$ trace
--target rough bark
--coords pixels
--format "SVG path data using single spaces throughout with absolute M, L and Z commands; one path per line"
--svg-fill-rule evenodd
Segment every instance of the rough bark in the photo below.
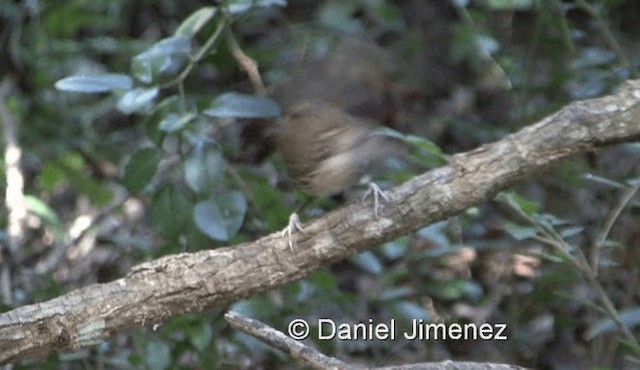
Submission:
M 600 147 L 640 139 L 640 80 L 626 82 L 615 95 L 572 103 L 560 111 L 497 142 L 484 145 L 472 151 L 452 156 L 450 165 L 427 172 L 388 192 L 392 201 L 384 206 L 377 218 L 372 215 L 370 201 L 350 204 L 306 224 L 304 233 L 298 233 L 295 251 L 290 250 L 287 241 L 278 234 L 271 234 L 253 242 L 230 247 L 168 256 L 136 266 L 125 277 L 106 284 L 98 284 L 70 292 L 53 300 L 18 308 L 0 315 L 0 364 L 22 359 L 41 357 L 53 351 L 71 351 L 96 344 L 119 332 L 162 323 L 174 316 L 219 307 L 300 278 L 321 267 L 429 224 L 455 215 L 466 209 L 489 199 L 499 191 L 572 155 L 596 150 Z

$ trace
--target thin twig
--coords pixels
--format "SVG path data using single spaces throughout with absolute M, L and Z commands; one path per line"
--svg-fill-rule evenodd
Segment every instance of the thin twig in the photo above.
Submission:
M 592 246 L 591 252 L 591 267 L 596 277 L 598 273 L 600 251 L 604 245 L 609 234 L 612 228 L 622 211 L 637 192 L 640 186 L 636 185 L 628 187 L 623 193 L 615 206 L 611 209 L 599 234 Z
M 351 369 L 352 367 L 341 361 L 323 354 L 311 347 L 305 345 L 301 342 L 295 340 L 281 332 L 259 321 L 232 311 L 228 311 L 224 316 L 227 322 L 234 328 L 255 337 L 261 341 L 272 347 L 280 350 L 290 355 L 294 358 L 315 369 L 327 369 L 331 368 L 338 369 Z
M 227 28 L 231 21 L 229 15 L 225 15 L 219 23 L 213 34 L 209 37 L 205 43 L 190 59 L 188 64 L 176 78 L 163 85 L 163 87 L 173 86 L 174 85 L 179 84 L 184 81 L 196 64 L 204 58 L 216 44 L 220 39 L 221 33 Z
M 240 66 L 246 72 L 250 79 L 257 95 L 262 96 L 266 96 L 266 89 L 258 69 L 257 62 L 243 52 L 231 30 L 227 29 L 226 36 L 226 40 L 233 56 Z

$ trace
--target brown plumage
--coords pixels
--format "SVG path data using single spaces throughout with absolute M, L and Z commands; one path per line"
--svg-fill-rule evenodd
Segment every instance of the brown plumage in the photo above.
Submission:
M 278 138 L 278 144 L 288 174 L 302 189 L 311 194 L 318 195 L 324 194 L 331 195 L 339 193 L 357 182 L 372 162 L 392 152 L 389 139 L 374 132 L 377 126 L 367 121 L 353 117 L 334 105 L 304 102 L 292 107 L 284 118 Z

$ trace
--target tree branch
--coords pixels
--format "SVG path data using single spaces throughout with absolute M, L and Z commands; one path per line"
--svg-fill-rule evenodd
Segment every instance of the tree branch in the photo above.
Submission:
M 136 266 L 125 277 L 109 283 L 92 285 L 46 302 L 22 307 L 0 315 L 0 363 L 44 356 L 53 351 L 71 351 L 94 345 L 120 332 L 161 323 L 175 316 L 223 306 L 300 278 L 323 266 L 344 259 L 353 254 L 420 228 L 427 224 L 453 216 L 490 198 L 499 191 L 570 156 L 596 150 L 600 147 L 640 139 L 640 80 L 626 82 L 615 95 L 572 103 L 560 111 L 501 140 L 452 157 L 451 164 L 425 173 L 388 192 L 391 200 L 381 211 L 377 218 L 372 217 L 370 204 L 352 203 L 305 224 L 305 232 L 298 233 L 295 251 L 290 251 L 286 241 L 277 232 L 253 242 L 230 247 L 168 256 Z

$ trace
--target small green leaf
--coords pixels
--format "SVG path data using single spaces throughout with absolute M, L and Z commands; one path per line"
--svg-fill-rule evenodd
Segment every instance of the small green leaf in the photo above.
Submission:
M 226 164 L 220 148 L 210 141 L 202 141 L 197 144 L 186 159 L 184 165 L 185 179 L 189 187 L 195 192 L 199 194 L 211 194 L 217 185 L 222 181 Z
M 560 232 L 561 237 L 565 239 L 573 237 L 580 234 L 584 231 L 584 227 L 578 226 L 573 226 L 575 227 L 570 227 L 565 229 Z
M 360 19 L 353 16 L 360 5 L 352 1 L 334 1 L 330 2 L 325 2 L 318 10 L 318 18 L 321 24 L 331 29 L 337 30 L 343 33 L 353 35 L 363 31 L 364 27 L 363 23 Z
M 57 81 L 55 84 L 56 89 L 63 91 L 86 93 L 94 93 L 105 92 L 115 90 L 126 90 L 131 89 L 133 85 L 133 81 L 130 76 L 122 74 L 101 74 L 99 75 L 76 75 L 67 77 Z
M 47 204 L 41 199 L 35 196 L 27 195 L 24 199 L 27 210 L 39 217 L 44 223 L 52 228 L 59 242 L 63 241 L 65 236 L 65 229 L 57 213 Z
M 416 288 L 408 286 L 404 286 L 402 287 L 398 287 L 388 288 L 381 291 L 377 296 L 377 300 L 384 302 L 393 302 L 398 300 L 403 299 L 409 298 L 416 295 Z
M 148 107 L 153 100 L 158 95 L 159 89 L 157 88 L 136 88 L 131 90 L 126 93 L 118 100 L 117 105 L 117 109 L 121 112 L 125 114 L 130 114 L 132 113 Z
M 159 129 L 164 132 L 169 133 L 177 132 L 185 127 L 189 123 L 195 119 L 197 115 L 192 113 L 180 114 L 170 113 L 161 120 L 159 124 Z
M 165 98 L 158 103 L 153 113 L 144 124 L 147 131 L 147 135 L 158 147 L 162 146 L 162 142 L 166 132 L 176 132 L 171 130 L 178 127 L 171 127 L 171 119 L 167 119 L 168 115 L 181 116 L 183 113 L 181 98 L 176 95 L 172 95 Z M 167 131 L 160 130 L 161 125 Z M 175 121 L 179 122 L 182 120 L 178 119 Z M 165 122 L 166 120 L 170 122 Z
M 527 239 L 537 235 L 537 229 L 534 227 L 524 226 L 513 223 L 506 223 L 503 227 L 504 231 L 505 231 L 512 237 L 516 240 L 519 241 Z
M 160 235 L 170 240 L 174 240 L 185 231 L 186 225 L 190 220 L 193 206 L 181 190 L 172 185 L 161 188 L 154 196 L 150 210 L 152 223 Z
M 420 237 L 429 240 L 434 244 L 441 247 L 445 247 L 444 251 L 450 251 L 451 243 L 447 235 L 447 221 L 440 221 L 424 227 L 417 232 Z
M 419 304 L 409 301 L 405 300 L 399 300 L 401 301 L 391 302 L 391 310 L 394 314 L 394 316 L 398 316 L 403 318 L 408 321 L 411 321 L 417 319 L 427 320 L 429 318 L 429 314 L 423 306 Z
M 229 0 L 227 4 L 228 9 L 231 14 L 236 14 L 245 12 L 253 7 L 268 7 L 273 5 L 282 6 L 286 6 L 286 0 Z
M 194 207 L 194 219 L 199 229 L 214 240 L 226 241 L 236 235 L 243 222 L 247 207 L 246 200 L 241 192 L 232 191 L 208 200 L 200 202 Z
M 176 30 L 174 35 L 183 35 L 192 36 L 196 34 L 216 13 L 216 7 L 204 7 L 197 10 L 191 14 L 188 18 L 184 20 Z
M 487 6 L 492 10 L 496 11 L 511 10 L 528 10 L 532 8 L 533 4 L 533 0 L 487 0 Z
M 401 238 L 390 242 L 384 243 L 381 248 L 381 251 L 386 258 L 392 260 L 398 259 L 406 254 L 408 249 L 408 240 L 405 238 Z
M 338 280 L 335 275 L 331 272 L 326 270 L 317 270 L 307 277 L 305 280 L 311 283 L 311 285 L 317 289 L 332 291 L 336 289 L 338 285 Z
M 191 342 L 195 348 L 201 352 L 203 352 L 209 349 L 211 342 L 213 338 L 213 331 L 210 325 L 206 322 L 201 322 L 187 329 L 187 334 Z
M 355 255 L 349 258 L 349 261 L 360 267 L 362 269 L 372 274 L 377 275 L 381 274 L 383 270 L 382 264 L 378 258 L 375 254 L 369 251 L 366 251 Z
M 401 13 L 397 7 L 387 1 L 382 1 L 378 2 L 373 2 L 370 4 L 368 4 L 373 16 L 378 20 L 386 27 L 392 30 L 399 31 L 403 31 L 406 27 Z
M 112 198 L 112 191 L 108 185 L 101 181 L 99 181 L 92 177 L 86 175 L 86 165 L 81 155 L 74 152 L 70 152 L 60 157 L 46 162 L 40 174 L 39 178 L 44 189 L 53 189 L 63 183 L 70 183 L 79 191 L 88 196 L 92 202 L 101 205 L 106 205 Z
M 126 188 L 132 193 L 140 193 L 149 183 L 155 174 L 158 165 L 162 156 L 158 149 L 154 148 L 143 148 L 134 153 L 124 169 L 123 182 Z
M 614 321 L 610 318 L 606 317 L 594 323 L 586 334 L 586 339 L 591 340 L 597 336 L 615 331 L 617 327 Z M 621 321 L 627 328 L 632 329 L 636 327 L 640 327 L 640 307 L 636 307 L 634 308 L 628 309 L 619 313 Z
M 194 219 L 199 229 L 209 237 L 215 240 L 224 241 L 228 240 L 229 235 L 228 234 L 223 217 L 215 201 L 211 200 L 198 202 L 194 208 Z
M 171 363 L 171 351 L 169 347 L 166 343 L 158 341 L 152 341 L 147 344 L 146 349 L 146 353 L 145 360 L 147 368 L 161 370 L 165 369 L 169 367 Z
M 502 192 L 499 194 L 497 199 L 504 202 L 510 206 L 523 211 L 526 215 L 532 216 L 538 210 L 539 206 L 537 203 L 529 201 L 522 197 L 518 194 L 514 192 L 508 191 L 510 192 Z
M 421 157 L 426 157 L 427 155 L 434 156 L 440 160 L 443 164 L 447 162 L 447 158 L 444 154 L 441 148 L 429 140 L 423 137 L 415 135 L 405 134 L 387 127 L 376 129 L 375 134 L 390 137 L 399 140 L 412 146 L 420 150 Z
M 281 115 L 281 110 L 277 103 L 272 100 L 267 98 L 232 92 L 221 95 L 214 99 L 207 109 L 203 113 L 206 115 L 216 118 L 262 118 L 275 117 Z
M 53 225 L 61 227 L 62 225 L 60 219 L 54 210 L 47 205 L 43 200 L 37 197 L 28 195 L 24 197 L 25 203 L 28 210 L 36 215 L 47 223 Z
M 163 39 L 144 52 L 134 57 L 132 63 L 132 72 L 137 79 L 144 83 L 148 83 L 176 75 L 181 69 L 188 59 L 191 48 L 190 39 L 188 36 L 180 35 Z
M 224 219 L 228 237 L 231 238 L 236 235 L 243 223 L 247 208 L 247 203 L 246 199 L 242 193 L 238 191 L 232 191 L 216 197 L 216 201 Z

